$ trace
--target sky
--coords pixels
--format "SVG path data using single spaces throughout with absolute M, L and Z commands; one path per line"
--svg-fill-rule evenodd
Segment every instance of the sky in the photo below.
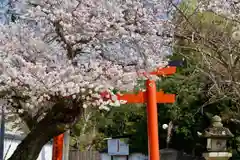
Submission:
M 0 0 L 0 24 L 5 24 L 7 21 L 7 17 L 6 12 L 8 8 L 7 4 L 8 2 L 8 0 Z

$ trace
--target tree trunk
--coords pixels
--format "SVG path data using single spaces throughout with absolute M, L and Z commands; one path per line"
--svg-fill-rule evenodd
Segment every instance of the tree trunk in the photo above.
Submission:
M 73 104 L 72 105 L 63 103 L 57 103 L 53 108 L 38 124 L 31 129 L 31 131 L 25 138 L 18 146 L 11 157 L 7 160 L 36 160 L 43 146 L 50 141 L 53 137 L 65 132 L 66 131 L 72 126 L 75 124 L 76 120 L 80 117 L 82 112 L 81 107 L 77 106 Z
M 39 125 L 27 135 L 25 139 L 20 143 L 15 151 L 12 156 L 7 160 L 36 160 L 42 148 L 46 143 L 50 141 L 53 136 L 57 134 L 55 133 L 59 133 L 56 129 L 56 127 L 49 125 L 51 126 L 47 126 L 48 124 L 44 125 Z M 50 128 L 51 127 L 53 128 Z

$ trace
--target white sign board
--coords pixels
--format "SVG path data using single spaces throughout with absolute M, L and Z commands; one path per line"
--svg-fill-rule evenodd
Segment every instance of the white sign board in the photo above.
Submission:
M 109 139 L 108 142 L 108 154 L 111 155 L 129 155 L 129 148 L 128 144 L 125 143 L 124 139 Z

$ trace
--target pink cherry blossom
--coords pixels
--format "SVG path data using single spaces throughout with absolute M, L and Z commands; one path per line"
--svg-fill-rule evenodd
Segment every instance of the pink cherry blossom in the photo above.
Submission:
M 17 96 L 22 97 L 23 109 L 34 114 L 43 108 L 50 108 L 55 103 L 56 97 L 61 98 L 79 99 L 84 102 L 83 107 L 95 107 L 108 110 L 108 104 L 118 106 L 124 101 L 118 101 L 111 89 L 116 88 L 122 90 L 131 90 L 136 83 L 136 80 L 142 77 L 136 73 L 145 71 L 147 72 L 159 67 L 163 67 L 166 61 L 165 56 L 169 54 L 171 46 L 171 38 L 163 38 L 161 35 L 172 32 L 173 25 L 169 19 L 159 19 L 159 15 L 162 15 L 167 12 L 169 6 L 169 2 L 164 0 L 124 0 L 116 0 L 112 1 L 104 0 L 35 0 L 31 1 L 12 1 L 16 9 L 15 12 L 20 16 L 16 22 L 1 26 L 0 31 L 0 94 L 2 98 L 8 101 L 12 100 L 12 106 L 15 103 L 12 97 Z M 109 93 L 104 96 L 98 96 L 102 93 Z

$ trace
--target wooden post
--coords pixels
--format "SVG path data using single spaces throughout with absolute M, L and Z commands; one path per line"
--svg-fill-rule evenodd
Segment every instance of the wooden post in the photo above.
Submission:
M 1 122 L 0 137 L 0 160 L 4 160 L 4 147 L 5 133 L 5 108 L 2 104 L 2 106 L 0 105 L 2 107 L 1 114 Z
M 156 98 L 157 93 L 156 89 L 156 85 L 155 81 L 149 80 L 147 80 L 146 83 L 146 89 L 147 97 L 146 95 L 147 107 L 147 120 L 148 132 L 148 136 L 149 154 L 150 160 L 160 160 L 159 146 L 158 127 L 158 121 L 157 102 L 157 96 Z
M 64 135 L 64 140 L 63 155 L 63 160 L 69 160 L 69 153 L 70 139 L 70 130 L 69 130 L 65 132 Z
M 59 136 L 54 137 L 53 142 L 53 153 L 52 160 L 62 160 L 63 154 L 63 146 L 64 138 L 64 134 L 60 134 Z

